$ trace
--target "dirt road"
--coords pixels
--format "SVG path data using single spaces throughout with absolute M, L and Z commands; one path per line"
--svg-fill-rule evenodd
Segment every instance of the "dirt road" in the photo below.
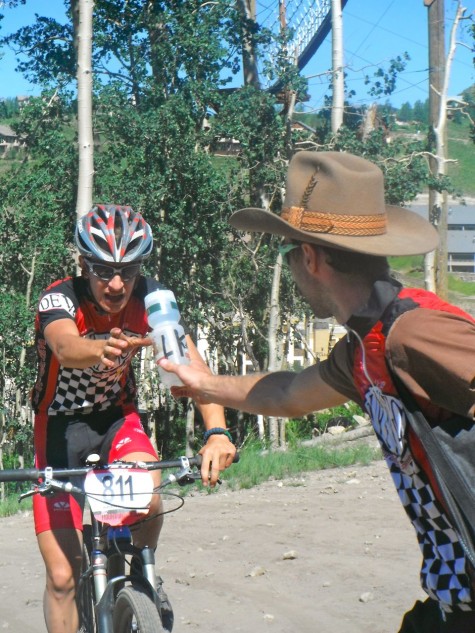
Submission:
M 251 490 L 232 492 L 223 486 L 218 493 L 188 495 L 184 508 L 167 516 L 158 551 L 157 566 L 175 610 L 175 633 L 205 632 L 210 633 L 396 633 L 403 613 L 418 598 L 425 597 L 418 585 L 420 554 L 412 529 L 402 510 L 383 461 L 364 467 L 353 467 L 306 474 L 300 479 L 269 482 Z M 45 631 L 42 614 L 43 569 L 34 538 L 31 515 L 24 514 L 0 520 L 0 630 L 9 633 L 41 633 Z

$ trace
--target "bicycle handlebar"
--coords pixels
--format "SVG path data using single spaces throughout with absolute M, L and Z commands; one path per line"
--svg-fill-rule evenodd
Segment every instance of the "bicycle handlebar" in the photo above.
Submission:
M 59 479 L 85 475 L 90 471 L 94 469 L 95 465 L 88 465 L 88 466 L 72 468 L 44 468 L 14 469 L 0 470 L 0 482 L 12 482 L 29 481 L 33 482 L 45 477 L 47 473 L 49 477 Z M 149 470 L 162 470 L 183 467 L 182 459 L 177 459 L 149 462 L 139 462 L 140 466 Z M 132 467 L 137 465 L 137 463 L 117 461 L 111 464 L 99 465 L 100 468 L 105 468 Z M 202 457 L 200 454 L 187 458 L 190 467 L 196 466 L 200 468 L 202 461 Z M 237 453 L 234 459 L 234 463 L 240 460 Z
M 12 469 L 0 470 L 0 482 L 38 481 L 41 478 L 45 477 L 47 469 L 30 468 L 28 469 Z M 59 479 L 85 475 L 96 467 L 92 465 L 82 467 L 50 469 L 48 474 L 52 477 Z M 182 466 L 182 462 L 178 459 L 155 462 L 139 462 L 141 467 L 145 467 L 148 470 L 162 470 L 172 468 L 178 468 Z M 105 469 L 130 466 L 131 467 L 137 464 L 130 462 L 119 462 L 112 463 L 98 466 Z M 200 466 L 202 460 L 201 455 L 188 458 L 189 466 Z

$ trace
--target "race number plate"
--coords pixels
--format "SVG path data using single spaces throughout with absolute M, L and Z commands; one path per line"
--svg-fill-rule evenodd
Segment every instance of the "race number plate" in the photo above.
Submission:
M 135 468 L 113 468 L 109 469 L 91 470 L 86 476 L 84 486 L 91 510 L 97 519 L 112 526 L 132 524 L 148 513 L 153 492 L 153 480 L 149 471 Z

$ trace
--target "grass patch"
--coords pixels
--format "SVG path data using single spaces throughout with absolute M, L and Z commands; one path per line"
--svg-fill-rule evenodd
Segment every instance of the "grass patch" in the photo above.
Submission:
M 424 260 L 423 256 L 415 256 L 411 257 L 389 257 L 388 259 L 392 270 L 403 275 L 408 279 L 414 281 L 418 281 L 421 286 L 424 280 Z M 470 297 L 475 295 L 475 282 L 467 281 L 463 280 L 460 276 L 455 273 L 448 273 L 448 288 L 450 292 L 459 295 Z M 456 303 L 456 296 L 452 301 Z
M 448 286 L 450 291 L 466 296 L 475 296 L 475 282 L 465 281 L 456 276 L 449 274 L 448 279 Z
M 414 255 L 416 256 L 393 257 L 388 257 L 390 268 L 395 271 L 410 277 L 423 277 L 424 267 L 424 257 L 421 255 Z
M 20 493 L 16 494 L 12 494 L 11 496 L 6 496 L 5 500 L 0 502 L 0 517 L 4 518 L 10 516 L 17 514 L 18 512 L 22 512 L 27 511 L 32 509 L 32 501 L 31 497 L 26 499 L 19 503 L 18 499 Z
M 330 447 L 326 446 L 299 447 L 283 451 L 264 451 L 257 443 L 256 445 L 245 448 L 240 453 L 240 461 L 222 473 L 222 479 L 227 482 L 231 489 L 247 489 L 269 480 L 279 480 L 298 476 L 305 472 L 359 464 L 366 465 L 381 458 L 381 452 L 365 444 L 353 446 Z
M 461 191 L 466 196 L 475 196 L 475 185 L 473 175 L 475 168 L 475 159 L 474 144 L 470 137 L 470 126 L 468 121 L 465 120 L 461 123 L 457 124 L 453 122 L 449 122 L 448 129 L 448 154 L 450 159 L 458 161 L 457 164 L 448 164 L 448 173 L 457 189 Z

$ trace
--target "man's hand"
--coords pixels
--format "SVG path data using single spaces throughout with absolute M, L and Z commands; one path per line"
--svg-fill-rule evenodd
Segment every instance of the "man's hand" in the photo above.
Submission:
M 159 360 L 158 365 L 167 371 L 173 372 L 179 377 L 184 385 L 179 387 L 175 386 L 171 388 L 172 395 L 177 398 L 191 398 L 199 404 L 207 404 L 211 402 L 206 397 L 203 391 L 205 383 L 214 377 L 212 373 L 202 360 L 196 360 L 192 358 L 188 365 L 176 364 L 164 358 Z
M 202 456 L 201 474 L 203 484 L 214 487 L 218 480 L 220 471 L 230 466 L 233 462 L 234 456 L 236 452 L 236 447 L 225 434 L 216 434 L 210 436 L 207 442 L 199 452 Z
M 119 357 L 124 353 L 135 349 L 139 347 L 152 345 L 152 340 L 148 337 L 127 337 L 120 328 L 113 328 L 110 333 L 110 337 L 105 342 L 101 358 L 101 362 L 107 367 L 114 368 L 117 358 Z

